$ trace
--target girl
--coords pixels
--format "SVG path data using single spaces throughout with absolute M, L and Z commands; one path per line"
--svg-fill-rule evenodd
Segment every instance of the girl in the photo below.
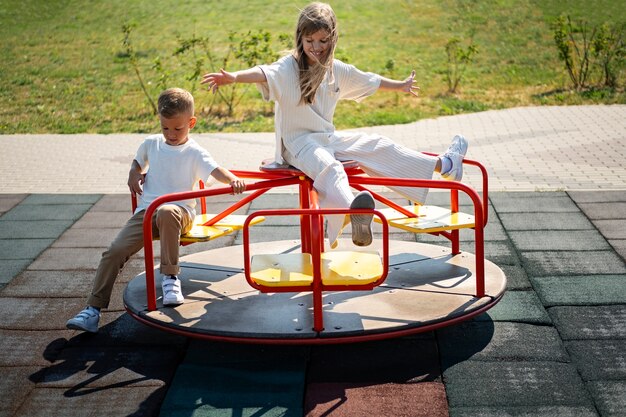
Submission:
M 459 181 L 462 177 L 462 161 L 467 149 L 467 141 L 460 135 L 455 136 L 448 150 L 438 157 L 428 156 L 394 143 L 388 138 L 378 135 L 349 132 L 336 132 L 333 123 L 334 110 L 339 99 L 361 100 L 379 90 L 402 91 L 416 96 L 419 89 L 414 82 L 415 70 L 403 81 L 392 80 L 373 73 L 363 72 L 334 58 L 334 53 L 338 37 L 336 17 L 331 7 L 323 3 L 312 3 L 300 12 L 295 35 L 296 47 L 290 54 L 273 63 L 231 73 L 221 69 L 219 73 L 208 73 L 203 76 L 202 84 L 207 84 L 209 90 L 214 92 L 221 86 L 237 83 L 256 83 L 264 98 L 275 102 L 276 162 L 286 161 L 314 180 L 314 188 L 319 192 L 320 207 L 350 208 L 375 208 L 372 195 L 364 191 L 354 196 L 340 160 L 355 160 L 364 172 L 371 176 L 431 179 L 434 172 L 440 172 L 443 178 Z M 373 215 L 351 215 L 352 237 L 355 245 L 368 246 L 372 240 L 371 222 Z M 334 249 L 345 222 L 342 216 L 329 216 L 327 230 L 329 241 Z M 417 204 L 424 204 L 428 189 L 395 187 L 392 189 Z

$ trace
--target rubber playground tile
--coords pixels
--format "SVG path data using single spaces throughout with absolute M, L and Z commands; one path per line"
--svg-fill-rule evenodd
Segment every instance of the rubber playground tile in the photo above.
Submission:
M 505 274 L 507 282 L 506 284 L 507 290 L 528 290 L 532 289 L 532 287 L 529 279 L 524 268 L 519 265 L 510 265 L 496 264 L 501 268 Z
M 484 241 L 484 248 L 485 258 L 499 266 L 504 265 L 519 265 L 520 262 L 510 241 Z M 446 247 L 450 247 L 450 242 L 446 239 L 438 236 L 434 236 L 426 234 L 418 234 L 416 237 L 416 241 L 421 243 L 434 244 Z M 475 245 L 473 241 L 461 241 L 460 248 L 462 252 L 475 253 Z
M 598 380 L 626 380 L 626 339 L 615 339 L 613 340 L 596 340 L 566 341 L 565 345 L 573 361 L 577 366 L 581 376 L 585 381 Z
M 109 194 L 101 196 L 103 197 L 95 203 L 90 211 L 93 212 L 124 212 L 130 214 L 131 212 L 131 198 L 129 194 Z
M 0 259 L 0 284 L 7 284 L 12 281 L 12 279 L 29 266 L 32 261 L 31 259 L 27 259 L 5 260 Z
M 36 387 L 26 399 L 13 416 L 18 417 L 48 417 L 52 416 L 77 417 L 87 415 L 97 417 L 124 416 L 153 416 L 158 414 L 159 405 L 165 393 L 165 387 L 160 386 L 138 387 L 125 387 L 119 388 L 114 386 L 94 389 L 86 395 L 82 393 L 77 395 L 72 389 L 62 388 L 50 388 Z
M 2 221 L 13 220 L 21 220 L 25 221 L 34 220 L 77 220 L 85 214 L 92 206 L 87 204 L 59 205 L 30 205 L 22 203 L 5 213 L 2 217 Z
M 0 239 L 0 259 L 7 260 L 28 259 L 33 260 L 43 251 L 53 243 L 55 239 Z
M 553 307 L 547 310 L 560 334 L 562 340 L 583 340 L 606 339 L 626 339 L 626 305 L 621 305 L 593 306 L 567 306 Z
M 513 193 L 497 192 L 495 193 L 490 193 L 489 197 L 492 205 L 498 213 L 549 213 L 578 212 L 579 210 L 575 203 L 566 194 L 561 192 L 539 193 L 533 192 L 527 193 L 523 192 L 519 193 Z
M 450 407 L 450 417 L 598 417 L 598 414 L 592 404 L 585 406 L 525 406 L 517 407 Z
M 613 240 L 609 240 L 609 243 L 618 254 L 624 259 L 626 259 L 626 239 L 615 239 Z
M 218 364 L 205 364 L 183 362 L 178 368 L 161 409 L 161 416 L 253 416 L 257 415 L 270 416 L 302 416 L 303 409 L 305 362 L 276 358 L 272 361 L 265 361 L 230 363 L 222 365 Z
M 29 379 L 29 375 L 35 373 L 40 368 L 29 366 L 12 366 L 10 367 L 0 368 L 2 375 L 0 379 L 0 391 L 4 399 L 0 403 L 0 416 L 13 416 L 15 412 L 19 407 L 23 401 L 35 387 L 35 383 Z
M 72 227 L 76 229 L 96 229 L 111 228 L 118 229 L 123 227 L 130 218 L 131 214 L 130 210 L 127 212 L 99 212 L 92 209 L 84 214 Z
M 526 230 L 591 230 L 595 228 L 586 216 L 579 212 L 565 212 L 563 213 L 542 213 L 539 215 L 536 213 L 503 213 L 499 216 L 502 223 L 507 231 Z
M 64 298 L 28 298 L 0 297 L 0 316 L 2 319 L 0 322 L 0 329 L 17 330 L 64 330 L 67 319 L 74 314 L 84 308 L 85 299 Z
M 623 259 L 610 249 L 605 251 L 551 251 L 529 252 L 521 252 L 521 256 L 523 264 L 529 277 L 535 277 L 559 275 L 582 275 L 605 274 L 626 274 L 626 265 Z
M 308 383 L 319 382 L 328 383 L 332 382 L 353 383 L 400 383 L 426 381 L 439 381 L 441 376 L 436 340 L 400 338 L 373 342 L 319 346 L 312 347 L 307 377 Z
M 485 313 L 480 315 L 475 318 L 476 321 L 505 321 L 538 324 L 552 324 L 551 320 L 544 307 L 534 291 L 506 291 L 501 301 Z
M 72 227 L 64 232 L 54 243 L 51 247 L 56 248 L 101 248 L 102 251 L 110 245 L 119 232 L 119 229 L 115 228 L 94 228 L 89 230 Z
M 623 275 L 593 275 L 571 276 L 554 276 L 530 277 L 532 283 L 536 291 L 544 306 L 570 305 L 574 306 L 581 305 L 601 305 L 622 304 L 626 303 L 626 280 Z
M 253 362 L 268 362 L 275 361 L 279 358 L 284 359 L 289 362 L 299 363 L 308 360 L 310 347 L 306 346 L 272 345 L 252 344 L 236 344 L 224 342 L 210 341 L 206 341 L 195 339 L 190 339 L 189 345 L 185 359 L 185 363 L 192 364 L 196 363 L 203 366 L 210 365 L 220 366 L 226 364 L 235 364 Z
M 448 412 L 444 384 L 433 382 L 423 382 L 408 384 L 381 384 L 373 385 L 354 383 L 314 383 L 308 385 L 305 398 L 305 417 L 311 417 L 333 416 L 340 417 L 363 416 L 426 417 L 448 417 Z
M 613 239 L 626 239 L 626 219 L 612 219 L 608 220 L 595 220 L 594 224 L 606 239 L 610 240 Z
M 538 361 L 513 361 L 509 362 L 465 361 L 454 365 L 444 372 L 448 401 L 450 408 L 463 407 L 527 407 L 555 406 L 584 407 L 593 406 L 592 401 L 576 369 L 572 364 L 566 363 Z
M 605 238 L 595 230 L 576 230 L 562 231 L 539 230 L 535 231 L 510 231 L 511 239 L 518 250 L 523 251 L 590 251 L 607 250 L 611 249 Z M 584 253 L 580 256 L 585 256 Z
M 90 292 L 94 275 L 93 271 L 84 271 L 80 270 L 68 271 L 52 271 L 26 270 L 14 278 L 4 290 L 1 296 L 8 297 L 50 297 L 52 294 L 55 298 L 78 297 L 86 297 Z
M 52 238 L 57 238 L 71 226 L 74 221 L 68 220 L 56 220 L 34 221 L 0 221 L 0 239 L 29 239 Z
M 626 381 L 622 380 L 623 381 L 596 381 L 588 382 L 587 386 L 602 417 L 617 417 L 624 416 L 624 410 L 626 410 Z
M 3 374 L 6 367 L 21 366 L 46 366 L 51 364 L 65 346 L 72 332 L 67 330 L 57 331 L 0 330 L 0 347 L 3 353 L 0 357 L 0 368 Z
M 99 263 L 103 251 L 102 248 L 48 248 L 29 266 L 28 270 L 73 270 L 86 269 L 95 270 Z
M 473 322 L 463 323 L 438 330 L 438 340 L 442 363 L 444 367 L 449 367 L 456 363 L 470 359 L 474 360 L 497 361 L 535 360 L 544 361 L 568 362 L 569 358 L 557 331 L 554 327 L 521 323 L 499 322 Z
M 0 221 L 2 214 L 10 210 L 21 202 L 25 198 L 27 197 L 27 194 L 0 194 Z
M 29 205 L 69 205 L 86 204 L 93 205 L 103 196 L 100 194 L 31 194 L 23 200 L 20 204 Z
M 588 191 L 567 191 L 568 195 L 577 203 L 607 202 L 626 201 L 626 190 L 612 190 L 609 192 L 605 191 L 592 190 Z
M 591 220 L 616 219 L 624 219 L 626 211 L 626 202 L 620 202 L 587 203 L 579 204 L 580 208 Z

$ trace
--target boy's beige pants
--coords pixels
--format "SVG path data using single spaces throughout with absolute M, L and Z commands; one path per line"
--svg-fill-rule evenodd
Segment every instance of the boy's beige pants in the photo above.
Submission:
M 114 283 L 121 270 L 130 257 L 142 249 L 144 244 L 143 235 L 143 221 L 145 211 L 140 211 L 131 217 L 107 249 L 103 254 L 95 276 L 92 292 L 88 299 L 88 305 L 100 308 L 108 307 Z M 180 235 L 190 230 L 194 222 L 188 211 L 180 206 L 172 204 L 164 204 L 157 209 L 152 220 L 152 227 L 153 237 L 160 237 L 160 272 L 164 275 L 177 275 L 179 271 L 179 255 Z

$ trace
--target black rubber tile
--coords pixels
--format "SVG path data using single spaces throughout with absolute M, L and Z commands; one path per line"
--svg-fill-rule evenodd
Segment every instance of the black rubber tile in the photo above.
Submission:
M 615 339 L 611 340 L 596 340 L 566 341 L 565 345 L 571 357 L 573 362 L 577 367 L 583 380 L 587 381 L 598 380 L 626 380 L 626 339 Z

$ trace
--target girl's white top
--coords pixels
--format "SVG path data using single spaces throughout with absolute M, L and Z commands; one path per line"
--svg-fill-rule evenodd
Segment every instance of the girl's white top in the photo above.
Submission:
M 158 134 L 147 137 L 139 147 L 134 159 L 139 163 L 143 172 L 147 171 L 143 188 L 143 192 L 138 199 L 138 206 L 135 213 L 145 209 L 159 196 L 176 192 L 191 191 L 199 180 L 206 181 L 218 165 L 207 151 L 191 138 L 183 145 L 173 146 L 167 144 L 162 134 Z M 173 203 L 188 209 L 190 215 L 195 216 L 196 199 L 177 201 Z
M 352 65 L 346 64 L 336 59 L 333 61 L 332 72 L 327 74 L 317 91 L 314 102 L 310 104 L 300 104 L 301 93 L 299 82 L 297 62 L 292 54 L 282 58 L 273 64 L 260 66 L 268 82 L 256 84 L 265 101 L 275 101 L 275 124 L 276 142 L 275 161 L 283 164 L 282 153 L 282 147 L 287 148 L 295 156 L 310 139 L 322 144 L 335 132 L 333 118 L 338 99 L 350 99 L 359 101 L 376 92 L 380 85 L 381 77 L 377 74 L 361 71 Z

